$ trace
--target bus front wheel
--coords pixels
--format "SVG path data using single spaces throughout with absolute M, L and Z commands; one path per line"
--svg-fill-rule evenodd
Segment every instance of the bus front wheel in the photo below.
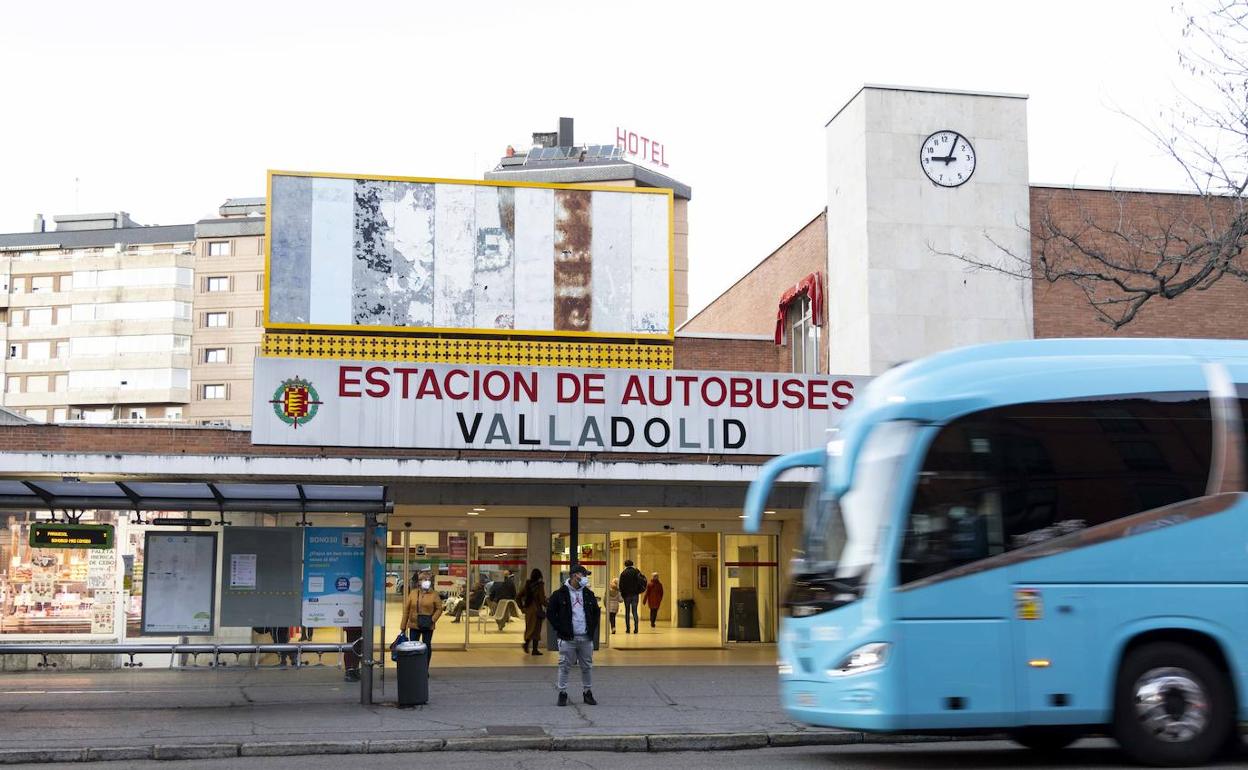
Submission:
M 1157 642 L 1134 649 L 1123 660 L 1116 683 L 1113 733 L 1122 748 L 1134 761 L 1153 766 L 1186 766 L 1202 764 L 1214 758 L 1226 743 L 1234 725 L 1231 692 L 1225 676 L 1203 653 L 1186 645 L 1172 642 Z
M 1010 733 L 1009 737 L 1015 742 L 1038 753 L 1045 754 L 1052 754 L 1062 750 L 1081 738 L 1084 734 L 1080 730 L 1066 727 L 1054 726 L 1032 726 L 1018 729 Z

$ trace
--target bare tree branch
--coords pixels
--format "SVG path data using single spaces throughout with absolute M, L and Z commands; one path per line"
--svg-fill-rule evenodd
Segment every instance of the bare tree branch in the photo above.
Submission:
M 1149 302 L 1177 299 L 1192 291 L 1206 291 L 1227 277 L 1248 282 L 1248 197 L 1248 0 L 1210 0 L 1194 11 L 1186 1 L 1174 6 L 1183 23 L 1184 48 L 1179 51 L 1179 64 L 1194 83 L 1194 93 L 1179 93 L 1164 125 L 1156 125 L 1123 113 L 1151 137 L 1165 155 L 1178 165 L 1191 188 L 1192 196 L 1140 196 L 1111 189 L 1104 193 L 1057 191 L 1046 197 L 1027 225 L 1018 225 L 1030 235 L 1031 254 L 1018 254 L 985 233 L 991 256 L 930 250 L 960 260 L 972 271 L 986 271 L 1021 279 L 1074 284 L 1099 319 L 1115 330 L 1131 323 Z M 1111 213 L 1103 206 L 1106 194 L 1112 198 Z

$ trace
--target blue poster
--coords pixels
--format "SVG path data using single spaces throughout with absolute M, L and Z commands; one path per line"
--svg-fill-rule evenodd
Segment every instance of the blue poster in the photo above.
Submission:
M 310 527 L 305 529 L 304 546 L 302 625 L 306 627 L 361 626 L 363 614 L 364 527 Z M 381 624 L 384 599 L 384 547 L 386 530 L 378 527 L 374 555 L 375 585 L 375 620 Z

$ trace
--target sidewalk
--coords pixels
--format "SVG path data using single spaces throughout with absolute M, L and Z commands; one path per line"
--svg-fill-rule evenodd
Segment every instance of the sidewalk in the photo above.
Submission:
M 342 682 L 338 669 L 266 670 L 25 672 L 0 675 L 0 763 L 155 758 L 184 759 L 261 754 L 308 754 L 480 749 L 677 750 L 862 742 L 861 734 L 812 730 L 790 720 L 779 707 L 774 666 L 596 667 L 594 691 L 600 706 L 581 704 L 578 673 L 573 672 L 570 706 L 556 708 L 553 667 L 433 669 L 428 706 L 398 710 L 391 670 L 372 707 L 358 704 L 359 686 Z

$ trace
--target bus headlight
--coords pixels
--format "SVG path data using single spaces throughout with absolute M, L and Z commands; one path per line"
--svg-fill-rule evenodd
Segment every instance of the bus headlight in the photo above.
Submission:
M 864 645 L 854 650 L 834 667 L 827 670 L 828 676 L 837 677 L 860 673 L 881 668 L 886 664 L 890 644 L 877 642 Z

